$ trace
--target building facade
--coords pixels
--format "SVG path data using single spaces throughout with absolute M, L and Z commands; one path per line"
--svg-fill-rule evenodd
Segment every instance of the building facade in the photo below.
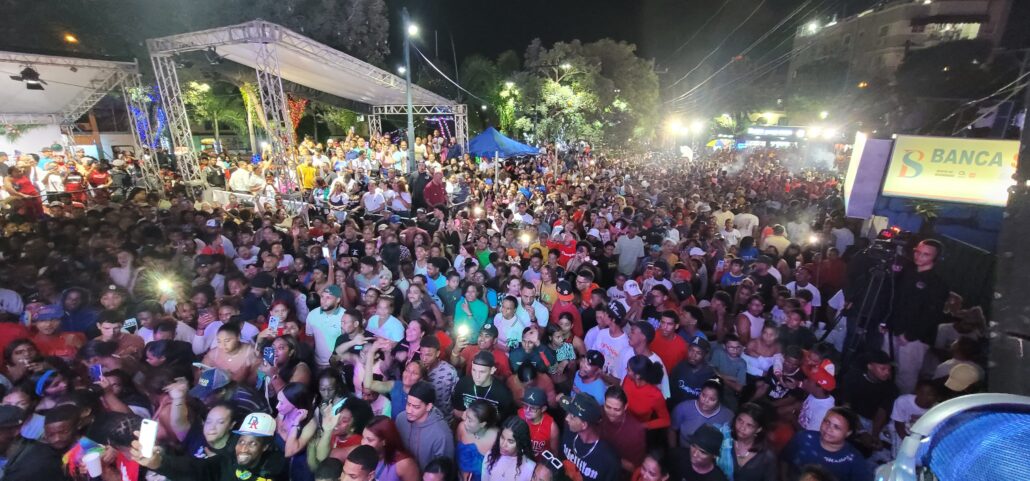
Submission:
M 822 66 L 845 67 L 843 85 L 855 85 L 876 80 L 891 80 L 909 50 L 929 47 L 953 40 L 974 39 L 987 39 L 996 48 L 1001 42 L 1012 0 L 900 0 L 880 4 L 859 14 L 825 23 L 815 19 L 799 28 L 794 38 L 787 84 L 795 83 L 806 71 L 817 70 Z

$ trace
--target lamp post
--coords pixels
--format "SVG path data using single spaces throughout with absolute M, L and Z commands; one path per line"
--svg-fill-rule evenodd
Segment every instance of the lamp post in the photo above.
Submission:
M 407 128 L 407 161 L 408 172 L 416 171 L 414 155 L 414 135 L 413 108 L 411 88 L 410 42 L 411 37 L 418 34 L 418 26 L 410 22 L 410 17 L 406 8 L 402 8 L 402 19 L 404 26 L 404 60 L 405 62 L 404 71 L 406 86 Z

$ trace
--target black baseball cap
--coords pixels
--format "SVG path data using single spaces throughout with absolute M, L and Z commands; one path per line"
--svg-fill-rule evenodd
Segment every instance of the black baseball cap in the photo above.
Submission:
M 577 417 L 590 424 L 596 423 L 600 421 L 602 413 L 601 408 L 596 399 L 591 394 L 580 392 L 571 397 L 563 397 L 560 403 L 563 409 L 569 414 Z
M 590 350 L 586 352 L 586 357 L 588 364 L 601 368 L 603 368 L 606 361 L 604 355 L 600 351 L 594 350 Z

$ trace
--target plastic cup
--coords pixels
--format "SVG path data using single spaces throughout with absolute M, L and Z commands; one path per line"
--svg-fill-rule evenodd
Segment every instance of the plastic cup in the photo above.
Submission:
M 91 452 L 83 456 L 82 460 L 86 467 L 91 478 L 100 477 L 102 473 L 101 455 L 95 452 Z

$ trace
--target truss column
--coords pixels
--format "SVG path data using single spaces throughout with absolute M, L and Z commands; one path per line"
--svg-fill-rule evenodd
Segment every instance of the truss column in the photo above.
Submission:
M 60 125 L 60 129 L 64 137 L 64 141 L 63 145 L 65 150 L 65 154 L 68 158 L 72 158 L 74 155 L 74 149 L 76 145 L 74 133 L 75 125 L 70 122 L 62 122 Z
M 369 124 L 370 136 L 379 136 L 382 134 L 382 130 L 381 117 L 377 114 L 369 115 Z
M 126 74 L 121 84 L 121 91 L 129 117 L 129 124 L 137 154 L 137 160 L 142 171 L 144 184 L 149 190 L 161 185 L 160 172 L 157 159 L 152 151 L 149 156 L 145 154 L 145 149 L 151 149 L 154 145 L 154 131 L 150 123 L 149 110 L 147 104 L 144 100 L 139 74 Z
M 464 104 L 459 104 L 454 106 L 454 118 L 457 141 L 462 147 L 464 153 L 468 153 L 468 129 L 467 106 Z
M 204 185 L 200 175 L 197 155 L 193 148 L 193 139 L 176 69 L 176 61 L 170 56 L 151 56 L 152 62 L 166 116 L 177 166 L 184 181 L 193 186 Z
M 288 157 L 292 155 L 292 149 L 295 144 L 294 133 L 289 117 L 286 95 L 283 90 L 277 51 L 274 46 L 268 43 L 264 43 L 259 46 L 256 61 L 256 72 L 258 88 L 263 109 L 272 138 L 270 143 L 273 151 L 273 162 L 283 166 L 287 164 Z

